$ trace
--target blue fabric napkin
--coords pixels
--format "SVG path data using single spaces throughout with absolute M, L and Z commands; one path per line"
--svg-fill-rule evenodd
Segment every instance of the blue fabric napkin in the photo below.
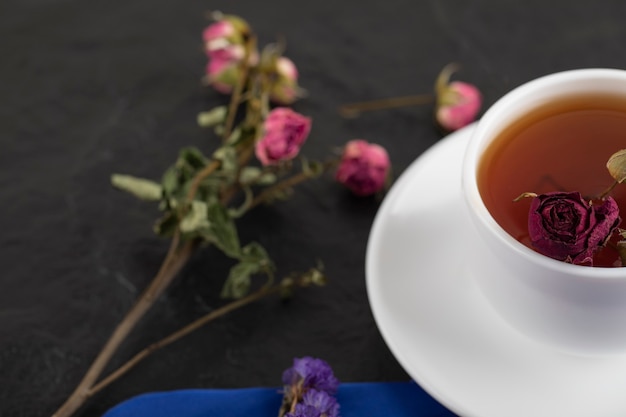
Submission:
M 196 389 L 144 394 L 123 402 L 107 412 L 103 417 L 276 417 L 282 398 L 278 388 L 248 388 L 246 389 Z M 337 396 L 340 406 L 341 417 L 456 417 L 413 382 L 396 382 L 392 383 L 345 383 L 340 385 Z

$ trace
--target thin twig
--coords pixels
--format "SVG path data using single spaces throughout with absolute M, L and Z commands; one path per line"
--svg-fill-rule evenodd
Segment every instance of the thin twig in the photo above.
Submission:
M 316 176 L 305 172 L 301 172 L 265 189 L 254 198 L 248 209 L 249 210 L 255 207 L 271 198 L 273 194 L 292 187 Z M 335 160 L 324 163 L 322 170 L 324 171 L 336 165 L 339 161 Z
M 159 341 L 149 346 L 141 351 L 119 368 L 93 387 L 88 393 L 88 396 L 92 396 L 129 371 L 141 361 L 159 349 L 164 347 L 178 340 L 208 323 L 232 311 L 251 303 L 264 297 L 276 293 L 283 288 L 279 285 L 269 288 L 265 287 L 243 298 L 234 301 L 194 321 L 182 328 Z
M 346 104 L 341 106 L 339 110 L 340 115 L 344 117 L 357 117 L 362 112 L 383 109 L 396 108 L 401 107 L 418 105 L 432 103 L 434 100 L 434 96 L 430 94 L 423 94 L 421 95 L 417 95 L 382 99 L 360 102 Z
M 218 160 L 214 160 L 200 171 L 196 175 L 193 179 L 187 196 L 188 201 L 192 201 L 194 198 L 199 188 L 201 182 L 221 166 L 221 162 Z

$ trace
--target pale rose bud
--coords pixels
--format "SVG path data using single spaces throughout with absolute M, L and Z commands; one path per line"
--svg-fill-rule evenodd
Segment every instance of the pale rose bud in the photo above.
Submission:
M 299 97 L 300 89 L 297 82 L 299 74 L 295 64 L 289 58 L 283 57 L 279 57 L 276 62 L 276 69 L 275 69 L 277 77 L 270 94 L 271 100 L 277 103 L 284 104 L 291 104 Z
M 457 130 L 473 122 L 476 118 L 480 110 L 482 102 L 482 97 L 480 92 L 474 85 L 457 81 L 449 83 L 449 79 L 456 68 L 451 65 L 447 65 L 442 71 L 438 78 L 436 86 L 437 102 L 435 114 L 436 119 L 440 126 L 448 131 L 452 131 Z
M 297 156 L 301 147 L 307 138 L 311 128 L 311 119 L 300 114 L 288 108 L 283 107 L 279 107 L 272 110 L 268 115 L 264 123 L 264 136 L 255 144 L 255 153 L 260 162 L 264 165 L 273 165 L 283 161 L 287 161 L 292 159 Z
M 389 174 L 390 166 L 390 161 L 386 150 L 382 147 L 375 144 L 371 144 L 364 140 L 356 139 L 347 143 L 344 149 L 340 164 L 336 173 L 336 180 L 346 186 L 355 194 L 361 196 L 365 196 L 373 194 L 383 189 Z
M 217 91 L 225 94 L 229 94 L 238 81 L 240 69 L 238 63 L 234 61 L 218 59 L 211 59 L 206 68 L 207 74 L 207 81 Z

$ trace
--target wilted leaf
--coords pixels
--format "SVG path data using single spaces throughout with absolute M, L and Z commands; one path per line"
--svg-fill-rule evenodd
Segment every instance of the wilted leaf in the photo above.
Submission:
M 626 149 L 622 149 L 611 156 L 608 161 L 606 166 L 610 174 L 618 183 L 623 183 L 626 179 Z
M 261 264 L 265 264 L 268 266 L 271 264 L 267 252 L 263 246 L 257 242 L 251 242 L 242 248 L 242 259 L 251 262 L 255 262 Z
M 221 291 L 221 297 L 228 298 L 240 298 L 246 295 L 249 290 L 251 282 L 251 276 L 260 270 L 258 263 L 242 261 L 232 267 Z
M 244 202 L 240 206 L 236 208 L 229 208 L 228 213 L 230 217 L 235 219 L 240 217 L 247 212 L 251 205 L 254 200 L 254 195 L 250 187 L 245 184 L 242 188 L 244 192 L 245 196 Z
M 180 223 L 180 229 L 182 233 L 189 233 L 200 232 L 210 227 L 210 222 L 208 219 L 208 209 L 207 204 L 201 201 L 194 200 L 191 205 L 187 213 Z
M 241 258 L 240 262 L 231 268 L 229 275 L 223 287 L 221 297 L 240 298 L 246 295 L 249 291 L 252 275 L 257 273 L 264 272 L 271 275 L 273 269 L 273 265 L 265 249 L 258 242 L 252 242 L 241 248 Z
M 260 168 L 256 167 L 244 167 L 241 171 L 239 181 L 244 184 L 257 185 L 268 185 L 272 184 L 276 182 L 277 178 L 275 174 L 270 172 L 263 172 Z
M 227 209 L 218 202 L 208 205 L 207 213 L 210 226 L 204 234 L 205 238 L 213 243 L 227 255 L 234 258 L 239 258 L 241 254 L 241 249 L 236 227 L 234 221 L 229 215 Z
M 128 192 L 141 199 L 149 201 L 156 201 L 161 199 L 162 195 L 162 187 L 157 183 L 153 181 L 126 175 L 114 174 L 111 177 L 111 181 L 114 186 L 124 191 Z
M 177 190 L 179 186 L 178 175 L 178 170 L 173 166 L 166 170 L 162 178 L 162 182 L 161 182 L 163 189 L 167 195 L 173 195 Z
M 239 181 L 242 183 L 247 184 L 252 182 L 256 180 L 261 175 L 262 171 L 260 168 L 251 166 L 247 166 L 242 169 L 239 177 Z
M 173 235 L 178 225 L 178 220 L 174 213 L 170 211 L 168 211 L 159 219 L 154 223 L 153 229 L 156 234 L 161 236 L 168 237 Z
M 231 133 L 229 137 L 226 139 L 225 144 L 230 146 L 234 146 L 238 143 L 242 136 L 242 130 L 239 128 L 235 128 Z M 223 131 L 222 133 L 219 134 L 223 134 Z
M 221 162 L 221 170 L 227 172 L 234 172 L 237 168 L 237 154 L 234 148 L 229 146 L 223 146 L 214 151 L 213 157 Z
M 190 168 L 193 173 L 203 168 L 207 165 L 207 159 L 200 150 L 194 147 L 186 147 L 180 151 L 178 160 L 176 165 L 182 168 Z
M 202 112 L 198 114 L 197 121 L 199 126 L 204 127 L 209 127 L 217 125 L 223 123 L 225 119 L 227 112 L 227 106 L 218 106 L 206 112 Z

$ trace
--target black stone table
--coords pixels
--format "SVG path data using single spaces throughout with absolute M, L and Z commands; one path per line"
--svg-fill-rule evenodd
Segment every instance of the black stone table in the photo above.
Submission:
M 0 1 L 0 349 L 0 416 L 49 416 L 69 395 L 115 326 L 157 270 L 169 242 L 152 235 L 151 227 L 158 210 L 110 187 L 109 177 L 114 171 L 157 179 L 181 146 L 192 145 L 210 149 L 212 139 L 195 121 L 197 113 L 224 101 L 200 83 L 206 63 L 200 36 L 209 9 L 238 14 L 249 20 L 264 44 L 284 35 L 288 56 L 296 62 L 309 97 L 295 104 L 295 110 L 313 117 L 313 130 L 303 152 L 318 159 L 352 138 L 364 138 L 387 147 L 397 176 L 422 152 L 443 137 L 433 124 L 429 106 L 374 112 L 349 121 L 337 116 L 339 103 L 432 91 L 434 78 L 445 63 L 458 62 L 462 69 L 455 77 L 476 84 L 484 93 L 485 107 L 518 84 L 551 72 L 582 67 L 625 67 L 626 3 L 619 1 L 540 0 L 515 1 L 385 0 L 308 1 L 6 0 Z M 364 281 L 365 251 L 369 230 L 380 202 L 374 198 L 355 198 L 328 177 L 302 185 L 291 200 L 258 209 L 239 223 L 242 241 L 257 239 L 267 247 L 282 274 L 305 269 L 322 258 L 331 283 L 326 287 L 298 292 L 289 303 L 271 297 L 231 314 L 151 356 L 130 373 L 94 397 L 77 415 L 96 416 L 131 396 L 149 391 L 208 387 L 229 388 L 279 385 L 281 372 L 295 356 L 313 355 L 329 361 L 342 381 L 389 381 L 409 379 L 382 340 L 369 308 Z M 200 250 L 123 346 L 111 365 L 120 365 L 137 350 L 224 303 L 218 293 L 231 262 L 213 249 Z

